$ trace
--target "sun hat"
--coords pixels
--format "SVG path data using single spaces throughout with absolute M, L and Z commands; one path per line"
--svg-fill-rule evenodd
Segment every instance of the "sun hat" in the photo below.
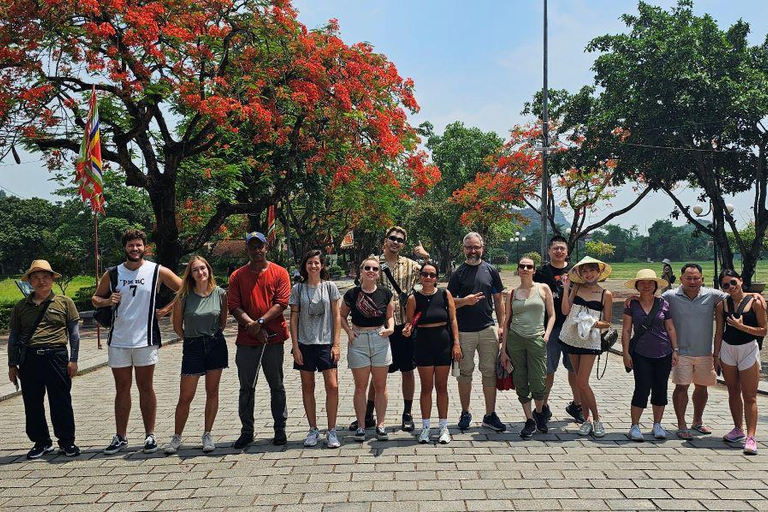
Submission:
M 662 261 L 662 263 L 667 265 L 671 265 L 671 261 L 667 258 L 664 258 Z
M 54 279 L 62 278 L 61 274 L 60 274 L 52 270 L 50 263 L 46 260 L 34 260 L 31 264 L 29 269 L 22 275 L 21 280 L 24 281 L 28 281 L 30 275 L 35 272 L 42 271 L 46 271 L 52 274 Z
M 569 278 L 571 282 L 578 284 L 584 284 L 585 282 L 580 276 L 578 272 L 580 267 L 586 264 L 594 264 L 598 265 L 599 276 L 598 277 L 598 282 L 604 281 L 612 273 L 612 267 L 608 264 L 589 256 L 586 256 L 573 266 L 569 272 Z
M 665 288 L 670 285 L 666 279 L 658 278 L 655 271 L 651 269 L 642 269 L 637 272 L 636 277 L 625 282 L 625 288 L 635 289 L 636 283 L 639 281 L 652 281 L 656 282 L 659 288 Z

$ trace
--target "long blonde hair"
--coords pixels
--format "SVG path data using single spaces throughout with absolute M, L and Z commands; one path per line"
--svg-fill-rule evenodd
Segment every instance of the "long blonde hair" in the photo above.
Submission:
M 209 277 L 206 293 L 207 294 L 213 291 L 216 287 L 216 283 L 210 263 L 206 259 L 198 255 L 194 255 L 189 261 L 181 278 L 182 282 L 180 289 L 176 292 L 176 296 L 175 300 L 179 301 L 184 299 L 195 287 L 195 282 L 190 269 L 195 261 L 201 261 L 206 265 Z

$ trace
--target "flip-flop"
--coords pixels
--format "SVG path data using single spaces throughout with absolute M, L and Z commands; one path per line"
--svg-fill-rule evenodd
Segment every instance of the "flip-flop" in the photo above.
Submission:
M 711 434 L 712 430 L 707 426 L 702 423 L 700 424 L 693 424 L 692 423 L 691 428 L 697 431 L 702 434 Z
M 677 437 L 684 440 L 690 440 L 694 438 L 688 429 L 678 429 L 676 432 Z

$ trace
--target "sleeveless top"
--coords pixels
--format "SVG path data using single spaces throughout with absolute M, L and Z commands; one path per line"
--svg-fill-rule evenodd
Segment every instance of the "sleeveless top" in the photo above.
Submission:
M 161 344 L 159 325 L 156 316 L 156 300 L 159 281 L 159 265 L 149 261 L 145 261 L 137 270 L 128 270 L 123 263 L 117 267 L 118 277 L 115 292 L 121 293 L 121 300 L 117 307 L 113 309 L 113 319 L 108 338 L 108 344 L 113 347 L 124 348 L 137 348 Z
M 445 323 L 449 320 L 447 308 L 447 294 L 446 290 L 437 289 L 435 293 L 431 295 L 425 295 L 418 291 L 414 292 L 414 297 L 416 302 L 415 313 L 422 313 L 418 320 L 417 325 L 421 325 L 441 323 Z
M 512 315 L 510 326 L 510 332 L 513 332 L 519 336 L 527 338 L 543 336 L 545 332 L 544 321 L 546 309 L 544 301 L 541 295 L 538 283 L 534 283 L 534 285 L 530 292 L 530 296 L 525 299 L 520 299 L 516 298 L 518 289 L 513 290 L 511 310 Z
M 727 324 L 726 319 L 732 315 L 736 317 L 735 311 L 738 309 L 738 304 L 734 304 L 734 302 L 730 296 L 727 300 L 728 307 L 730 311 L 723 310 L 724 329 L 723 334 L 723 341 L 731 345 L 745 345 L 757 339 L 757 337 L 753 335 L 740 330 Z M 752 299 L 752 306 L 748 311 L 744 311 L 741 316 L 744 325 L 752 327 L 759 327 L 756 314 L 754 310 L 754 299 Z
M 183 332 L 185 338 L 194 338 L 204 336 L 212 336 L 221 330 L 221 319 L 222 296 L 226 293 L 223 289 L 217 286 L 206 296 L 198 295 L 194 290 L 190 290 L 184 299 L 183 304 Z
M 577 295 L 560 333 L 560 341 L 566 345 L 577 348 L 598 351 L 601 349 L 601 330 L 594 328 L 590 329 L 587 338 L 582 338 L 578 333 L 579 314 L 588 315 L 594 318 L 595 322 L 602 319 L 603 304 L 602 300 L 606 291 L 603 289 L 600 301 L 593 300 L 589 301 Z

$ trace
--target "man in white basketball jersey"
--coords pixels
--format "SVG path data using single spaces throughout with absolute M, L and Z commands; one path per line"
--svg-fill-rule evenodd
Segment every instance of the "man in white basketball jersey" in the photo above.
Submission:
M 104 449 L 104 454 L 115 454 L 127 446 L 127 428 L 131 406 L 132 367 L 134 369 L 140 400 L 140 406 L 146 434 L 143 452 L 148 453 L 156 452 L 157 448 L 154 432 L 157 402 L 153 386 L 154 365 L 158 362 L 158 349 L 161 343 L 158 322 L 158 313 L 156 303 L 160 282 L 175 292 L 181 287 L 181 280 L 173 271 L 144 259 L 146 243 L 146 234 L 139 230 L 128 230 L 121 236 L 126 255 L 126 261 L 116 267 L 105 272 L 91 301 L 97 307 L 112 307 L 112 321 L 108 338 L 108 363 L 112 370 L 116 386 L 115 409 L 116 433 L 110 445 Z

